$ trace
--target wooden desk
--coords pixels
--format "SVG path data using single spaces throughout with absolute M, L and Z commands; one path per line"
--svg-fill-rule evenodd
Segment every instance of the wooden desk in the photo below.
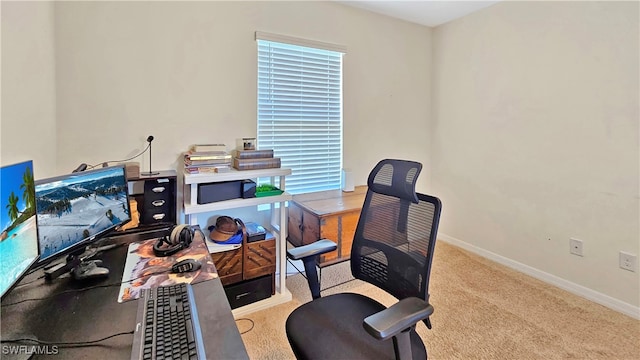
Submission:
M 102 280 L 88 280 L 84 282 L 74 282 L 68 277 L 61 277 L 49 282 L 39 278 L 43 273 L 41 269 L 27 276 L 21 281 L 22 285 L 11 290 L 2 300 L 1 314 L 2 318 L 1 329 L 2 339 L 14 339 L 22 335 L 43 341 L 58 342 L 81 342 L 99 339 L 119 333 L 133 331 L 136 325 L 137 301 L 117 302 L 128 245 L 124 245 L 97 256 L 110 271 L 108 279 Z M 193 287 L 207 358 L 212 359 L 248 359 L 248 355 L 238 330 L 223 288 L 219 278 L 194 284 Z M 33 354 L 30 359 L 130 359 L 132 349 L 133 335 L 121 335 L 100 343 L 104 346 L 91 346 L 67 348 L 50 346 L 46 348 L 49 353 Z M 111 285 L 111 286 L 88 289 L 90 286 Z M 195 241 L 203 241 L 202 236 L 196 236 Z M 26 299 L 40 299 L 32 301 L 23 301 Z
M 295 246 L 306 245 L 324 237 L 338 243 L 337 250 L 320 256 L 318 264 L 322 267 L 349 259 L 354 234 L 367 190 L 366 186 L 357 186 L 353 192 L 344 192 L 340 190 L 333 190 L 295 195 L 289 204 L 288 235 L 288 241 Z

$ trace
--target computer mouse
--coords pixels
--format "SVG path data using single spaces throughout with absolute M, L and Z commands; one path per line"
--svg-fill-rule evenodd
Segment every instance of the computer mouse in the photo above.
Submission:
M 201 268 L 202 264 L 198 261 L 194 259 L 185 259 L 177 263 L 172 265 L 171 272 L 174 273 L 181 273 L 192 272 L 197 270 Z

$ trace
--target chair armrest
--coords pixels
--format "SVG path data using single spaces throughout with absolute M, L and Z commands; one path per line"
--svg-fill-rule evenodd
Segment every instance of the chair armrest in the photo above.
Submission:
M 337 249 L 337 244 L 331 240 L 325 239 L 321 239 L 313 243 L 293 248 L 287 250 L 287 257 L 294 260 L 298 260 L 306 258 L 312 256 L 323 254 Z
M 372 315 L 364 319 L 363 326 L 368 333 L 377 339 L 381 340 L 385 340 L 398 334 L 404 330 L 413 326 L 418 322 L 426 318 L 432 314 L 434 310 L 433 306 L 421 299 L 416 297 L 409 297 L 400 301 L 388 308 Z

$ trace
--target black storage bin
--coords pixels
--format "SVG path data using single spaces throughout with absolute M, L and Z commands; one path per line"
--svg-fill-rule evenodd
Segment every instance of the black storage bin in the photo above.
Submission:
M 242 181 L 238 180 L 239 181 L 231 181 L 211 183 L 201 184 L 198 185 L 198 193 L 197 200 L 198 204 L 202 204 L 233 199 L 240 198 L 242 197 Z
M 274 281 L 273 274 L 269 274 L 261 277 L 243 281 L 230 285 L 224 287 L 229 303 L 232 309 L 247 305 L 270 297 L 274 293 L 273 289 Z

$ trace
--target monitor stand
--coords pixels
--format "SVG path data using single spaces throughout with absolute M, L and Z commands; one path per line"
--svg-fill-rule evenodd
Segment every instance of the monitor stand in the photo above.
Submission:
M 97 278 L 108 277 L 109 269 L 98 266 L 102 264 L 102 260 L 81 260 L 79 264 L 74 267 L 71 271 L 72 276 L 76 280 L 81 280 L 92 279 Z
M 102 260 L 88 260 L 98 252 L 94 251 L 86 255 L 84 249 L 82 250 L 68 255 L 65 263 L 60 263 L 48 268 L 45 268 L 45 279 L 49 281 L 54 279 L 66 273 L 70 272 L 74 280 L 82 280 L 108 277 L 109 269 L 98 266 L 102 264 Z

